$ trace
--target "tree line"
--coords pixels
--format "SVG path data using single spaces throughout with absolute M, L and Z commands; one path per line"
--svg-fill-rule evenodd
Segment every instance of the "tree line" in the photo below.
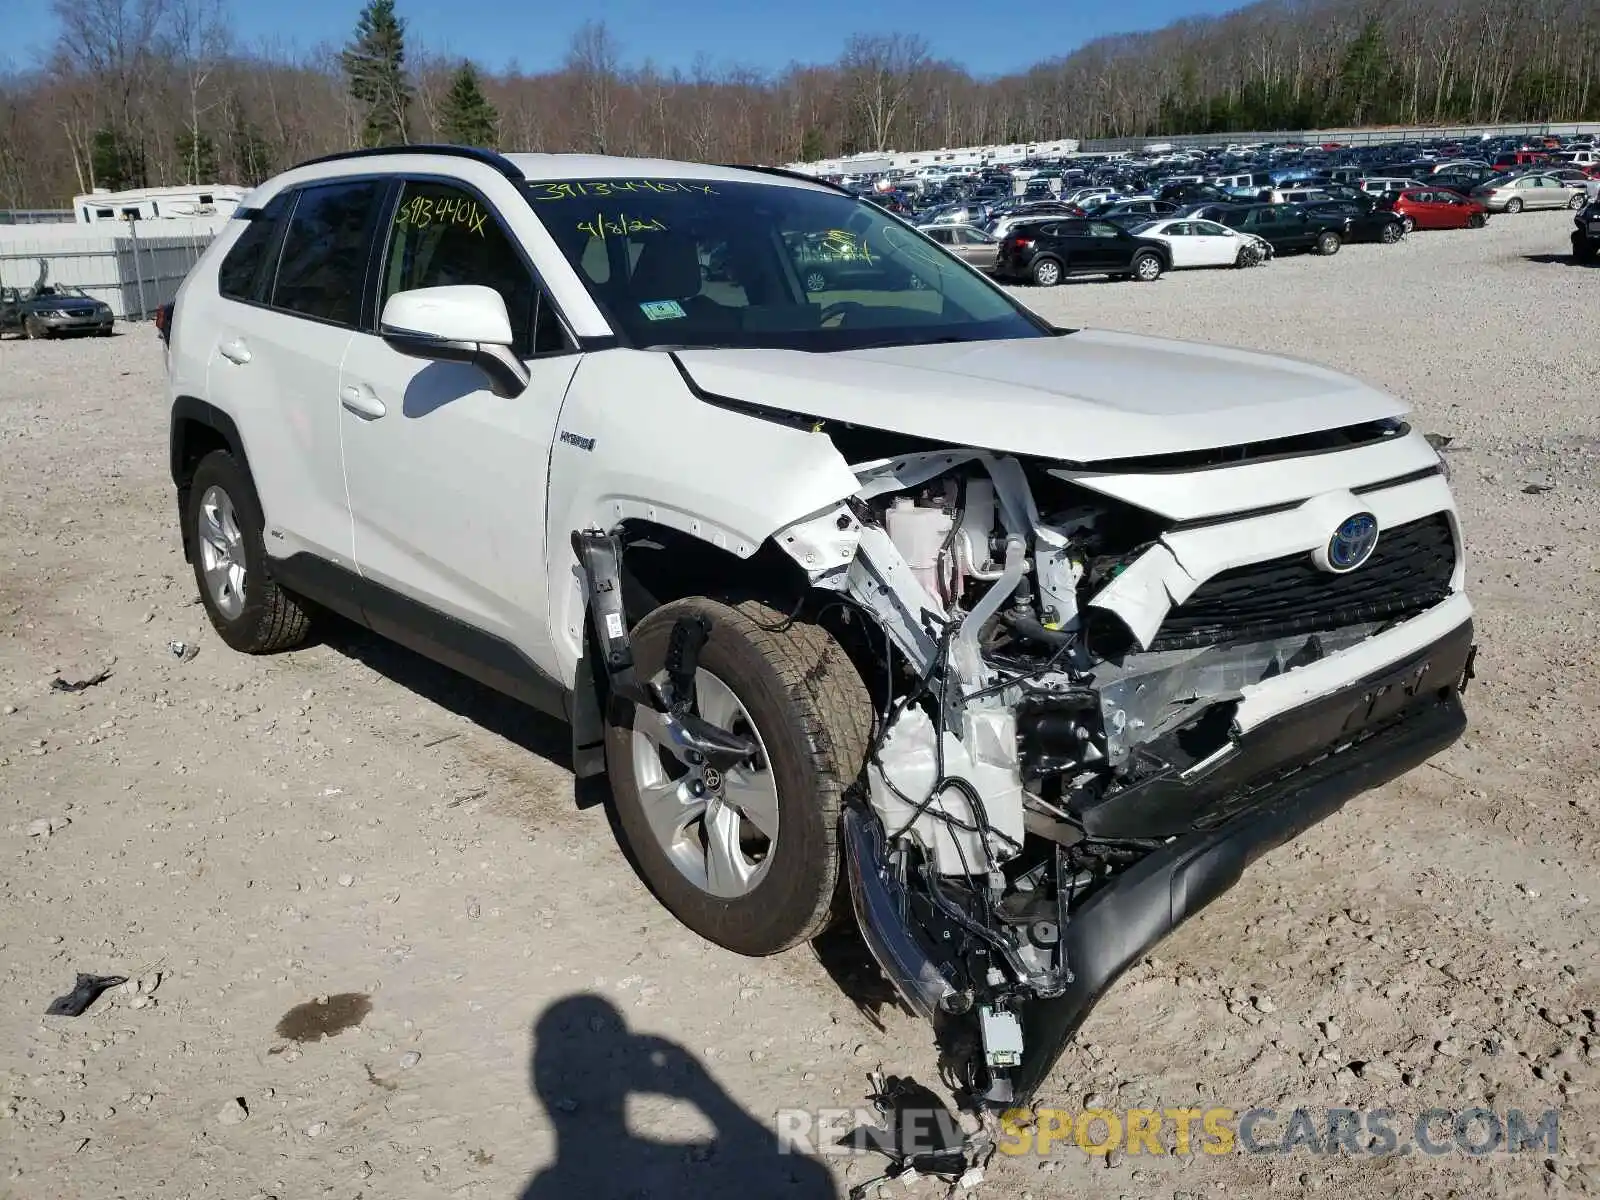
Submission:
M 603 21 L 580 27 L 556 69 L 487 71 L 412 43 L 395 0 L 368 0 L 347 43 L 302 50 L 274 43 L 242 47 L 230 36 L 228 0 L 53 0 L 60 36 L 44 60 L 0 79 L 0 207 L 62 206 L 77 191 L 196 182 L 252 183 L 308 157 L 363 145 L 447 141 L 519 150 L 570 150 L 722 161 L 781 163 L 857 152 L 1043 140 L 1393 124 L 1421 125 L 1600 119 L 1600 6 L 1592 0 L 1264 0 L 1221 17 L 1184 19 L 1155 32 L 1102 38 L 1016 74 L 984 79 L 933 55 L 915 33 L 857 34 L 847 40 L 837 61 L 770 72 L 698 62 L 687 68 L 662 69 L 643 57 L 649 46 L 623 46 Z

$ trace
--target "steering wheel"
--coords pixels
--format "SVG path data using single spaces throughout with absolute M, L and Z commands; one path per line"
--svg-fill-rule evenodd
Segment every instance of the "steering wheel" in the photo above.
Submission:
M 853 312 L 863 310 L 865 306 L 859 302 L 851 301 L 837 301 L 824 306 L 819 314 L 819 324 L 825 326 L 831 320 L 838 319 L 840 323 Z

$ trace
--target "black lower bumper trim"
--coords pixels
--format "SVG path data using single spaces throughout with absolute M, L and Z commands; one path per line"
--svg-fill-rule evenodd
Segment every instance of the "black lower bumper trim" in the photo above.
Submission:
M 1031 1001 L 1025 1011 L 1025 1058 L 1012 1079 L 1018 1101 L 1029 1100 L 1101 995 L 1125 969 L 1188 918 L 1233 886 L 1251 862 L 1336 812 L 1351 798 L 1404 774 L 1455 741 L 1466 728 L 1466 717 L 1456 686 L 1429 692 L 1365 733 L 1357 743 L 1303 767 L 1270 786 L 1247 811 L 1217 827 L 1177 838 L 1146 856 L 1082 904 L 1062 932 L 1074 980 L 1061 997 Z

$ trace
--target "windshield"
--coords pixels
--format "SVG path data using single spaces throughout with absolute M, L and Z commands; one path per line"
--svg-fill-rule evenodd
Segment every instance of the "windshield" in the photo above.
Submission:
M 619 335 L 635 347 L 750 347 L 829 351 L 875 346 L 1048 336 L 1049 328 L 931 240 L 874 206 L 819 188 L 742 181 L 651 178 L 531 182 L 526 189 L 531 205 Z

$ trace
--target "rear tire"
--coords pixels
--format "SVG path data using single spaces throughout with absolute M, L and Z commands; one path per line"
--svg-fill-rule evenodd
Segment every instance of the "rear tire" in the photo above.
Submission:
M 1315 244 L 1315 252 L 1322 256 L 1332 256 L 1338 253 L 1342 245 L 1342 240 L 1337 233 L 1326 231 L 1319 235 Z
M 1513 215 L 1520 213 L 1523 208 L 1523 201 L 1518 197 L 1512 197 L 1507 203 L 1505 210 L 1506 214 Z
M 184 520 L 191 542 L 192 563 L 201 599 L 214 628 L 225 643 L 239 652 L 254 654 L 271 653 L 291 648 L 305 641 L 311 622 L 305 607 L 270 578 L 263 542 L 263 518 L 255 490 L 247 472 L 229 452 L 218 450 L 204 456 L 190 481 Z
M 634 721 L 652 716 L 620 701 L 608 715 L 607 758 L 618 822 L 645 882 L 673 915 L 693 932 L 728 949 L 750 956 L 771 956 L 817 935 L 831 923 L 842 897 L 839 816 L 844 791 L 856 780 L 864 763 L 873 717 L 872 703 L 854 663 L 825 629 L 752 600 L 730 606 L 701 596 L 668 603 L 647 615 L 632 632 L 638 677 L 647 681 L 663 671 L 671 631 L 681 616 L 700 616 L 711 624 L 698 666 L 723 684 L 744 711 L 765 754 L 756 766 L 733 768 L 748 777 L 769 772 L 776 789 L 776 828 L 750 889 L 724 899 L 690 877 L 657 831 L 682 820 L 671 805 L 691 806 L 696 802 L 664 787 L 675 781 L 669 774 L 650 782 L 651 796 L 642 790 Z M 699 819 L 701 838 L 710 838 L 710 816 L 690 819 L 676 836 L 683 839 Z
M 1582 193 L 1572 196 L 1568 208 L 1575 211 L 1583 209 L 1586 205 L 1586 196 Z
M 1035 260 L 1032 265 L 1030 274 L 1034 285 L 1042 287 L 1053 287 L 1060 283 L 1064 274 L 1062 264 L 1054 258 L 1045 257 Z

